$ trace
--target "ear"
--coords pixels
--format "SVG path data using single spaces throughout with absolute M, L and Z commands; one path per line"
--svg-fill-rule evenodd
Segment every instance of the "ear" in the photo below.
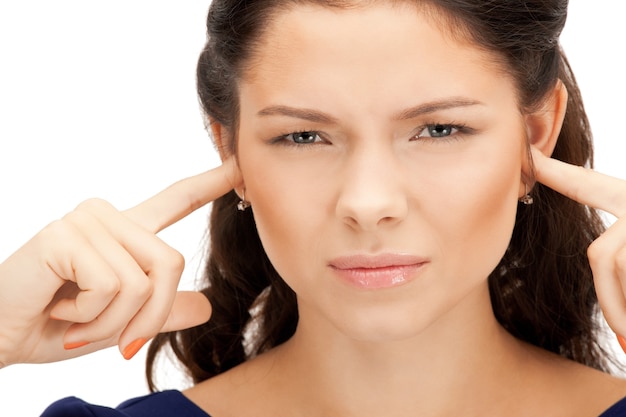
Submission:
M 221 160 L 223 161 L 232 156 L 233 151 L 229 143 L 231 139 L 229 131 L 220 123 L 213 119 L 212 118 L 209 122 L 213 139 Z M 243 176 L 239 167 L 239 162 L 237 157 L 235 154 L 236 163 L 235 168 L 238 172 L 233 174 L 233 178 L 241 178 L 240 184 L 235 184 L 234 189 L 237 194 L 240 198 L 245 194 L 243 190 L 245 190 L 245 183 L 243 180 Z
M 534 147 L 547 156 L 551 156 L 558 140 L 561 130 L 567 107 L 568 97 L 568 92 L 561 80 L 558 80 L 554 87 L 537 110 L 525 116 L 525 122 L 527 133 L 527 141 L 529 146 Z M 534 185 L 535 180 L 532 166 L 530 148 L 524 145 L 525 150 L 525 154 L 523 158 L 522 177 L 519 194 L 520 197 L 526 194 Z
M 211 128 L 212 137 L 221 159 L 223 161 L 231 155 L 231 151 L 228 145 L 229 143 L 228 131 L 223 127 L 221 123 L 211 118 L 209 121 L 210 130 Z
M 555 86 L 545 99 L 539 109 L 525 116 L 526 122 L 528 143 L 538 149 L 547 156 L 551 155 L 556 145 L 561 129 L 567 108 L 568 94 L 567 89 L 559 79 Z

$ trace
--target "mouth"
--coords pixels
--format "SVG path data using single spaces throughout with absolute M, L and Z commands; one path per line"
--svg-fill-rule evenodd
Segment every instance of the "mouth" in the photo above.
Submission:
M 332 260 L 328 265 L 339 277 L 343 281 L 357 288 L 374 290 L 395 287 L 406 283 L 416 278 L 421 270 L 429 263 L 428 259 L 422 258 L 417 256 L 400 254 L 382 254 L 378 255 L 356 255 L 341 257 Z

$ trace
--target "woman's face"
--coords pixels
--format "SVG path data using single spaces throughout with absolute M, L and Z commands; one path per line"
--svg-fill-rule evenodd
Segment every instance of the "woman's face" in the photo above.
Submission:
M 417 333 L 484 290 L 487 278 L 504 253 L 511 235 L 519 196 L 524 187 L 520 180 L 525 146 L 524 121 L 518 110 L 513 83 L 485 54 L 471 44 L 452 39 L 447 28 L 408 6 L 379 5 L 346 10 L 301 5 L 279 15 L 269 26 L 257 54 L 240 86 L 239 162 L 261 240 L 275 268 L 297 294 L 301 321 L 328 325 L 359 340 L 403 339 Z

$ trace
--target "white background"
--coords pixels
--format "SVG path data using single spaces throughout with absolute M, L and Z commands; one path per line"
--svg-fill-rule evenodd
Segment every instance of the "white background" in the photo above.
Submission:
M 119 208 L 131 206 L 179 179 L 217 165 L 217 158 L 205 132 L 195 94 L 195 61 L 205 39 L 204 23 L 209 1 L 111 1 L 107 2 L 26 0 L 2 1 L 0 10 L 0 261 L 49 222 L 70 210 L 80 201 L 95 196 L 105 198 Z M 623 63 L 626 3 L 618 0 L 571 0 L 569 21 L 562 39 L 578 78 L 596 137 L 597 169 L 626 179 L 625 149 L 626 69 Z M 74 394 L 91 402 L 114 405 L 126 398 L 147 393 L 143 375 L 143 352 L 130 362 L 124 361 L 115 348 L 84 358 L 50 365 L 16 365 L 0 371 L 0 416 L 37 416 L 51 401 Z M 161 238 L 185 255 L 188 265 L 182 284 L 189 288 L 197 273 L 207 212 L 205 208 L 162 233 Z M 167 380 L 164 388 L 181 386 L 176 374 Z

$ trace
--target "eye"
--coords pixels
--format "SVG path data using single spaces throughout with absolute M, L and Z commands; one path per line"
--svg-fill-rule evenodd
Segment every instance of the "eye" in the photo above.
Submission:
M 424 126 L 422 130 L 414 137 L 416 138 L 445 138 L 453 135 L 459 132 L 459 130 L 462 130 L 462 127 L 450 124 L 431 124 Z
M 272 139 L 270 139 L 268 143 L 273 145 L 298 148 L 304 148 L 310 146 L 317 146 L 326 144 L 330 144 L 324 133 L 316 130 L 303 130 L 293 131 L 276 136 Z
M 300 132 L 295 132 L 284 135 L 284 139 L 288 141 L 292 142 L 296 144 L 312 144 L 317 142 L 321 142 L 322 140 L 318 132 L 314 131 L 302 131 Z

